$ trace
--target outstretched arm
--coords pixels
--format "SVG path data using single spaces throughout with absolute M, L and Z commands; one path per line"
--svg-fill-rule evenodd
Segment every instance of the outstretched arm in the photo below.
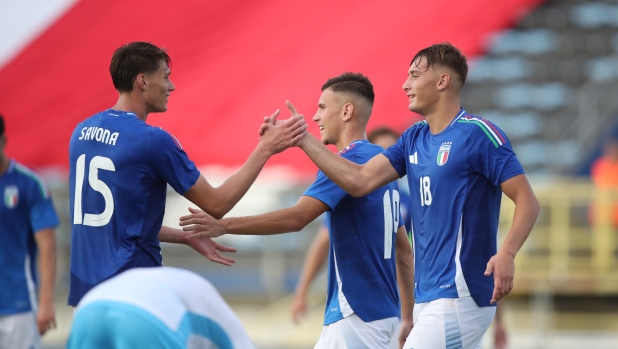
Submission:
M 323 144 L 319 140 L 308 132 L 299 142 L 299 146 L 319 168 L 329 178 L 348 193 L 355 197 L 360 197 L 366 195 L 378 188 L 400 177 L 389 161 L 384 155 L 380 154 L 376 156 L 363 165 L 359 165 L 333 153 Z M 259 131 L 261 135 L 267 135 L 274 126 L 271 124 L 267 123 L 262 125 Z M 289 101 L 285 102 L 293 118 L 300 115 Z
M 306 124 L 302 115 L 297 115 L 274 125 L 279 112 L 277 111 L 269 117 L 267 123 L 271 126 L 268 133 L 263 136 L 255 149 L 240 170 L 229 178 L 220 186 L 216 188 L 212 187 L 204 177 L 200 176 L 197 181 L 183 196 L 195 204 L 201 209 L 217 219 L 221 218 L 230 211 L 245 194 L 256 179 L 268 159 L 273 155 L 282 151 L 298 142 L 306 133 Z
M 492 304 L 507 295 L 513 289 L 514 267 L 514 259 L 517 253 L 529 235 L 539 214 L 540 206 L 525 175 L 521 174 L 507 180 L 500 185 L 502 190 L 515 204 L 515 208 L 512 226 L 505 240 L 502 244 L 497 254 L 491 258 L 487 265 L 485 275 L 488 276 L 493 273 L 494 277 L 494 290 L 491 301 Z
M 310 286 L 313 280 L 326 261 L 328 255 L 330 240 L 327 226 L 322 225 L 319 230 L 308 251 L 306 256 L 298 283 L 295 292 L 291 308 L 293 322 L 298 323 L 299 319 L 306 314 L 307 294 Z
M 190 209 L 191 214 L 180 218 L 180 223 L 184 230 L 192 233 L 191 238 L 204 236 L 213 237 L 217 237 L 225 234 L 242 235 L 269 235 L 300 231 L 309 223 L 327 210 L 328 206 L 322 202 L 312 197 L 306 196 L 301 196 L 297 203 L 292 207 L 260 215 L 255 216 L 232 218 L 228 218 L 217 220 L 206 213 L 198 210 Z
M 40 288 L 39 293 L 39 307 L 37 311 L 37 323 L 39 332 L 42 336 L 50 329 L 55 328 L 56 324 L 55 319 L 55 311 L 53 303 L 54 285 L 56 266 L 56 251 L 55 234 L 53 228 L 47 228 L 39 230 L 35 234 L 35 239 L 39 253 Z
M 218 252 L 238 252 L 235 248 L 220 245 L 210 238 L 204 237 L 189 239 L 189 233 L 182 230 L 170 228 L 170 227 L 163 226 L 158 235 L 159 241 L 164 242 L 182 244 L 189 246 L 208 259 L 213 262 L 228 266 L 230 266 L 235 263 L 235 259 L 223 256 Z
M 398 339 L 399 341 L 399 348 L 402 348 L 406 340 L 414 325 L 413 320 L 414 296 L 414 278 L 413 257 L 411 247 L 406 233 L 405 226 L 400 226 L 397 232 L 396 239 L 396 259 L 397 276 L 401 301 L 401 317 L 402 323 Z

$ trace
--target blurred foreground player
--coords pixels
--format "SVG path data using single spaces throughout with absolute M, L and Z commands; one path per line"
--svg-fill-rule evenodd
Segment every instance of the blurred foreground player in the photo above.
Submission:
M 53 304 L 54 285 L 56 262 L 56 250 L 54 229 L 58 226 L 59 221 L 52 204 L 49 192 L 40 176 L 29 169 L 8 157 L 5 153 L 6 141 L 4 119 L 0 115 L 0 190 L 3 195 L 3 202 L 0 206 L 0 348 L 21 349 L 41 348 L 41 335 L 55 326 L 55 312 Z M 37 283 L 36 261 L 38 249 L 40 282 Z M 37 303 L 37 284 L 39 291 Z
M 539 204 L 505 134 L 489 121 L 469 114 L 460 107 L 460 94 L 466 79 L 468 68 L 466 58 L 452 45 L 445 43 L 429 46 L 413 56 L 403 88 L 409 99 L 408 109 L 423 116 L 425 120 L 417 123 L 404 132 L 397 143 L 364 164 L 359 164 L 334 155 L 310 133 L 301 140 L 300 147 L 327 176 L 354 197 L 361 197 L 381 186 L 407 174 L 410 191 L 415 271 L 415 289 L 414 326 L 405 344 L 405 349 L 477 348 L 495 313 L 495 303 L 510 292 L 513 286 L 514 258 L 531 231 L 539 212 Z M 513 225 L 498 252 L 496 238 L 501 199 L 503 191 L 515 204 Z M 263 125 L 266 135 L 271 126 Z
M 127 271 L 100 284 L 87 293 L 76 310 L 67 349 L 122 349 L 143 348 L 190 349 L 207 348 L 230 349 L 253 349 L 254 347 L 239 320 L 214 287 L 208 281 L 196 274 L 185 270 L 167 267 L 157 268 L 137 268 Z
M 165 51 L 149 43 L 135 42 L 119 47 L 113 54 L 110 66 L 112 80 L 120 98 L 112 108 L 96 114 L 77 125 L 70 141 L 70 187 L 72 230 L 71 275 L 68 304 L 75 306 L 86 292 L 99 283 L 127 269 L 138 267 L 153 267 L 163 265 L 159 241 L 186 244 L 214 262 L 230 266 L 235 260 L 219 255 L 218 251 L 234 252 L 236 250 L 219 245 L 208 238 L 187 239 L 187 232 L 162 226 L 168 184 L 176 191 L 205 211 L 218 218 L 226 214 L 245 194 L 270 156 L 293 144 L 305 132 L 306 124 L 302 118 L 296 117 L 279 124 L 273 134 L 263 137 L 243 167 L 218 188 L 213 188 L 201 174 L 174 137 L 159 127 L 152 127 L 145 122 L 149 113 L 166 112 L 168 98 L 175 88 L 170 79 L 170 58 Z M 278 111 L 270 117 L 276 118 Z
M 328 292 L 323 331 L 315 349 L 350 348 L 387 348 L 398 327 L 399 305 L 399 294 L 402 294 L 401 315 L 405 318 L 411 318 L 413 305 L 412 292 L 412 261 L 411 250 L 400 213 L 400 196 L 396 182 L 387 183 L 362 197 L 353 198 L 326 177 L 323 173 L 319 172 L 315 181 L 293 207 L 257 216 L 215 220 L 207 214 L 197 212 L 181 218 L 181 224 L 189 231 L 197 232 L 194 236 L 206 236 L 215 237 L 225 234 L 248 235 L 267 235 L 299 231 L 326 211 L 331 211 Z M 313 119 L 319 124 L 322 143 L 335 145 L 339 156 L 362 164 L 383 151 L 381 147 L 368 142 L 364 133 L 372 110 L 374 99 L 373 86 L 367 77 L 360 74 L 345 73 L 327 81 L 323 86 L 317 112 Z M 406 328 L 401 331 L 407 336 L 411 328 Z

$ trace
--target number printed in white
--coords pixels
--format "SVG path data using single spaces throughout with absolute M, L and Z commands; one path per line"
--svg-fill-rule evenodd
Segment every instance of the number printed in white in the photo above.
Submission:
M 430 177 L 428 176 L 421 176 L 419 179 L 421 206 L 427 206 L 431 205 L 432 201 L 432 195 L 430 189 Z
M 391 196 L 388 189 L 384 194 L 383 198 L 384 218 L 384 232 L 385 236 L 384 245 L 384 259 L 390 259 L 392 256 L 392 248 L 393 234 L 396 234 L 399 226 L 400 210 L 400 196 L 397 190 L 392 190 L 392 205 L 391 202 Z
M 93 214 L 87 213 L 82 215 L 82 193 L 85 174 L 85 153 L 78 157 L 76 164 L 75 194 L 74 203 L 74 224 L 82 224 L 87 226 L 100 227 L 109 223 L 114 211 L 114 202 L 111 190 L 105 183 L 98 178 L 98 170 L 115 171 L 115 167 L 111 159 L 106 157 L 96 156 L 90 161 L 89 168 L 88 182 L 92 189 L 102 194 L 105 202 L 105 207 L 102 213 L 98 214 Z

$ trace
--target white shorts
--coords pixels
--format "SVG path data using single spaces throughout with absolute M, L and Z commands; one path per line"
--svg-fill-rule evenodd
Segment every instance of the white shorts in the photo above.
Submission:
M 399 321 L 397 317 L 388 318 L 369 322 L 365 322 L 361 319 L 355 313 L 345 318 L 336 322 L 323 327 L 323 331 L 314 349 L 388 349 L 391 339 L 398 328 Z
M 23 349 L 38 349 L 42 348 L 41 339 L 38 329 L 34 312 L 30 311 L 16 314 L 0 316 L 0 348 Z
M 479 307 L 471 297 L 449 299 L 445 298 L 425 303 L 416 304 L 414 308 L 414 326 L 404 345 L 404 349 L 479 349 L 482 337 L 492 322 L 495 314 L 496 307 Z

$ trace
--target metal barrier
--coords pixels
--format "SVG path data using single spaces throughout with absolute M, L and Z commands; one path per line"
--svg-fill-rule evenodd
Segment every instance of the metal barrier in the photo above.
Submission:
M 595 294 L 614 295 L 618 294 L 618 253 L 616 241 L 618 230 L 613 224 L 612 210 L 618 203 L 618 190 L 599 190 L 588 180 L 561 178 L 552 179 L 551 183 L 533 185 L 536 194 L 541 206 L 541 213 L 530 236 L 516 257 L 515 283 L 513 293 L 518 294 L 529 294 L 543 290 L 556 294 Z M 513 217 L 514 203 L 504 195 L 500 220 L 499 241 L 503 240 L 511 225 Z

